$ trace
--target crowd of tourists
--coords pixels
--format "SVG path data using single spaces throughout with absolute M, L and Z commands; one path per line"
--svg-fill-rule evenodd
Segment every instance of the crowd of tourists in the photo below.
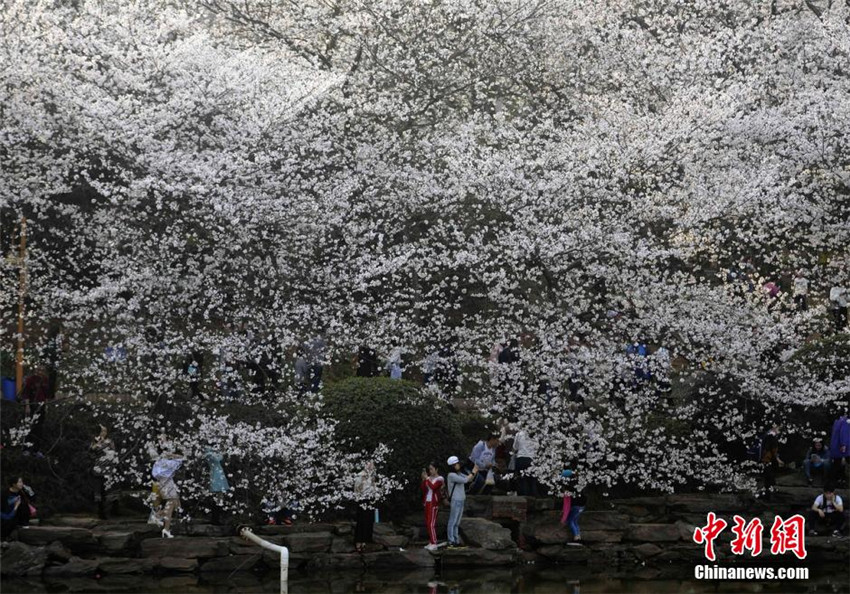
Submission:
M 463 459 L 455 455 L 450 456 L 443 465 L 433 460 L 421 471 L 420 486 L 424 516 L 424 524 L 428 539 L 427 550 L 435 551 L 445 546 L 450 549 L 463 548 L 460 531 L 467 495 L 489 494 L 499 481 L 505 486 L 509 495 L 540 496 L 538 481 L 530 472 L 531 463 L 536 454 L 537 444 L 521 429 L 511 431 L 511 425 L 504 423 L 499 433 L 490 433 L 476 443 L 467 457 Z M 357 476 L 355 483 L 355 496 L 358 502 L 355 530 L 356 549 L 361 552 L 372 539 L 372 530 L 379 513 L 375 505 L 377 492 L 375 466 L 369 462 Z M 565 469 L 560 475 L 564 486 L 561 524 L 568 528 L 575 542 L 582 541 L 578 519 L 586 505 L 586 497 L 575 488 L 576 471 Z M 438 513 L 442 507 L 449 508 L 445 542 L 439 542 L 437 531 Z M 503 468 L 497 462 L 500 451 L 509 454 L 509 460 Z M 445 477 L 440 471 L 445 468 Z
M 537 497 L 545 494 L 531 470 L 539 446 L 514 419 L 476 443 L 467 457 L 452 456 L 441 465 L 434 461 L 422 470 L 421 487 L 429 549 L 437 549 L 436 518 L 441 505 L 449 508 L 447 547 L 461 546 L 459 528 L 467 494 L 488 494 L 499 481 L 510 495 Z M 846 414 L 835 420 L 828 441 L 815 435 L 800 466 L 809 486 L 821 477 L 824 491 L 810 507 L 810 525 L 819 530 L 824 526 L 840 534 L 847 530 L 846 512 L 835 486 L 846 485 L 850 455 L 850 417 Z M 234 355 L 245 348 L 225 343 L 216 352 L 215 384 L 224 398 L 236 398 L 245 387 L 242 380 L 248 375 L 255 391 L 262 392 L 277 385 L 283 375 L 273 356 L 276 350 L 269 341 L 255 338 L 260 356 L 250 360 Z M 638 336 L 624 345 L 625 373 L 634 388 L 653 384 L 658 395 L 670 391 L 671 353 L 662 345 L 649 346 Z M 161 526 L 163 538 L 172 537 L 172 516 L 180 507 L 179 491 L 174 477 L 184 460 L 174 453 L 161 454 L 152 468 L 151 522 Z M 300 394 L 321 390 L 327 345 L 323 336 L 315 335 L 296 349 L 293 368 L 296 386 Z M 361 345 L 354 360 L 357 377 L 386 376 L 396 381 L 407 375 L 411 364 L 401 347 L 382 357 L 370 345 Z M 15 527 L 25 526 L 35 514 L 34 491 L 19 477 L 11 477 L 2 498 L 3 536 L 7 536 Z M 458 387 L 458 368 L 452 348 L 444 346 L 426 354 L 419 364 L 423 383 L 450 394 Z M 780 456 L 781 428 L 774 424 L 748 452 L 761 467 L 762 497 L 768 501 L 775 487 L 777 471 L 784 463 Z M 98 483 L 95 496 L 101 518 L 106 516 L 107 495 L 103 470 L 116 458 L 116 448 L 103 426 L 89 448 L 96 461 L 92 472 Z M 575 541 L 581 541 L 578 519 L 585 507 L 584 495 L 574 490 L 576 472 L 567 468 L 561 475 L 564 485 L 561 523 L 569 528 Z M 43 411 L 56 392 L 55 373 L 41 366 L 24 383 L 20 397 L 28 407 L 35 405 Z M 490 352 L 491 371 L 500 382 L 510 382 L 512 374 L 501 372 L 522 365 L 522 344 L 515 338 L 496 342 Z M 183 371 L 192 398 L 204 400 L 204 353 L 193 349 L 184 362 Z M 848 319 L 848 291 L 837 284 L 829 290 L 828 300 L 836 331 L 845 331 Z M 203 454 L 210 466 L 210 493 L 213 497 L 229 491 L 221 454 L 211 447 Z M 263 501 L 262 512 L 269 523 L 292 524 L 299 506 L 296 501 Z M 371 538 L 371 526 L 379 517 L 375 507 L 363 504 L 357 515 L 356 543 L 360 551 Z M 791 285 L 793 306 L 801 312 L 809 309 L 809 282 L 802 270 L 797 272 Z M 359 502 L 375 501 L 370 483 L 375 477 L 373 465 L 356 476 L 355 497 Z M 755 292 L 754 273 L 746 263 L 729 273 L 729 281 L 746 291 Z M 577 372 L 566 382 L 571 401 L 583 402 L 582 378 Z M 767 282 L 762 287 L 766 299 L 778 300 L 782 291 L 777 283 Z M 127 358 L 125 349 L 112 346 L 105 355 L 113 363 Z M 32 430 L 36 444 L 46 415 L 39 414 Z M 543 379 L 537 389 L 549 401 L 551 386 Z M 621 315 L 615 307 L 608 312 L 611 319 Z M 213 515 L 221 515 L 218 506 L 212 504 Z
M 548 495 L 530 471 L 537 453 L 538 443 L 513 419 L 513 423 L 503 422 L 499 432 L 491 432 L 476 443 L 466 457 L 450 456 L 443 466 L 434 460 L 422 470 L 419 483 L 424 511 L 424 525 L 429 543 L 424 547 L 433 552 L 442 547 L 455 548 L 463 547 L 460 531 L 467 495 L 488 494 L 497 488 L 509 495 L 536 497 Z M 810 535 L 825 533 L 840 537 L 848 532 L 848 513 L 842 498 L 836 491 L 836 485 L 847 481 L 850 452 L 850 417 L 843 415 L 834 421 L 828 446 L 820 436 L 814 438 L 800 466 L 810 486 L 817 478 L 824 486 L 807 511 Z M 159 454 L 152 468 L 152 488 L 148 501 L 151 510 L 148 522 L 160 526 L 163 538 L 171 538 L 174 513 L 180 509 L 180 495 L 176 475 L 186 460 L 172 451 L 168 439 L 163 434 L 159 439 Z M 380 499 L 375 466 L 370 461 L 354 479 L 354 495 L 356 507 L 354 538 L 356 550 L 362 552 L 372 540 L 373 525 L 380 520 L 377 503 Z M 2 534 L 5 539 L 17 528 L 26 527 L 37 512 L 33 504 L 35 492 L 20 476 L 9 477 L 2 499 Z M 579 519 L 587 504 L 585 494 L 576 488 L 577 472 L 572 469 L 564 469 L 560 474 L 562 509 L 560 523 L 568 529 L 575 543 L 582 541 Z M 781 427 L 774 424 L 759 441 L 759 460 L 763 467 L 764 498 L 769 500 L 771 491 L 775 488 L 775 473 L 784 463 L 780 457 Z M 202 454 L 209 466 L 209 491 L 211 496 L 221 496 L 231 489 L 222 465 L 223 455 L 209 446 Z M 263 499 L 261 512 L 266 523 L 291 525 L 299 506 L 296 501 L 279 502 Z M 101 426 L 101 432 L 92 440 L 91 449 L 96 454 L 95 476 L 100 476 L 98 469 L 115 454 L 115 445 L 108 436 L 106 427 Z M 445 543 L 438 540 L 437 515 L 444 506 L 448 512 Z M 96 494 L 101 515 L 105 514 L 105 492 L 101 483 L 100 493 Z M 220 522 L 220 509 L 213 503 L 213 522 Z

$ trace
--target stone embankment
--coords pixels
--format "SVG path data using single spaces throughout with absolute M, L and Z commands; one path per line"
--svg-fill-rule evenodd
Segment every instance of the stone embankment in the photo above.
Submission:
M 634 567 L 663 574 L 665 570 L 705 562 L 702 547 L 692 542 L 694 527 L 705 523 L 706 513 L 712 511 L 732 525 L 732 516 L 760 517 L 766 525 L 764 550 L 768 552 L 770 527 L 776 514 L 786 517 L 807 507 L 819 491 L 810 488 L 785 486 L 767 504 L 743 495 L 678 494 L 607 501 L 605 510 L 590 509 L 581 516 L 582 544 L 573 543 L 569 532 L 559 524 L 559 503 L 555 498 L 491 497 L 470 497 L 460 533 L 469 548 L 426 552 L 422 518 L 417 514 L 375 526 L 374 542 L 362 554 L 354 551 L 352 524 L 348 522 L 256 527 L 255 533 L 289 548 L 291 568 L 307 570 L 397 570 L 460 566 L 501 567 L 531 563 L 562 563 L 603 567 Z M 178 528 L 175 539 L 162 539 L 157 527 L 129 519 L 105 521 L 79 516 L 61 516 L 17 532 L 17 540 L 3 544 L 0 560 L 3 575 L 50 578 L 99 575 L 193 573 L 201 574 L 275 571 L 279 563 L 277 556 L 237 537 L 232 528 L 194 522 Z M 845 563 L 850 559 L 850 539 L 807 536 L 808 564 Z M 763 554 L 757 558 L 734 558 L 730 550 L 731 530 L 727 529 L 716 542 L 720 562 L 792 563 L 794 557 Z M 439 512 L 438 529 L 444 537 L 448 510 Z

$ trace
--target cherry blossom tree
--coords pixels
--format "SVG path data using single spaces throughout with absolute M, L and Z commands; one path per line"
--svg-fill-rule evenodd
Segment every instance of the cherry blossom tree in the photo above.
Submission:
M 218 1 L 177 5 L 82 2 L 75 6 L 32 9 L 16 2 L 3 18 L 2 131 L 3 191 L 11 218 L 32 216 L 30 327 L 62 323 L 64 387 L 77 395 L 111 391 L 161 404 L 184 383 L 180 362 L 193 351 L 207 352 L 206 376 L 219 378 L 229 359 L 255 365 L 265 356 L 287 383 L 296 348 L 318 334 L 328 341 L 328 361 L 346 361 L 364 343 L 386 355 L 400 348 L 414 364 L 436 353 L 458 371 L 457 391 L 489 414 L 516 417 L 542 445 L 535 472 L 553 485 L 560 468 L 577 465 L 582 482 L 608 486 L 624 483 L 665 490 L 685 485 L 753 486 L 734 456 L 769 420 L 788 419 L 790 432 L 824 431 L 806 424 L 805 411 L 835 412 L 846 403 L 849 387 L 841 358 L 847 334 L 835 336 L 825 293 L 848 280 L 848 55 L 848 3 L 784 2 L 519 2 L 514 0 L 405 3 Z M 799 269 L 810 280 L 810 307 L 799 312 L 790 299 L 790 276 Z M 519 362 L 489 363 L 491 346 L 519 338 Z M 292 389 L 271 403 L 243 389 L 241 398 L 274 408 L 298 401 Z M 107 361 L 104 347 L 124 347 L 126 361 Z M 815 347 L 820 365 L 803 365 L 805 350 Z

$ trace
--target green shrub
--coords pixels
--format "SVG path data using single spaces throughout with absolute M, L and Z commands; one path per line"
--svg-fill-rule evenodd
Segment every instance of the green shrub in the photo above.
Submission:
M 351 441 L 354 449 L 372 449 L 382 442 L 392 449 L 382 470 L 406 482 L 410 486 L 418 483 L 422 469 L 432 460 L 440 465 L 441 474 L 445 475 L 445 461 L 451 454 L 463 458 L 470 447 L 461 430 L 460 420 L 443 402 L 424 392 L 411 382 L 380 378 L 352 378 L 327 386 L 324 391 L 324 405 L 328 413 L 339 422 L 336 433 L 340 440 Z M 411 494 L 419 491 L 408 487 L 405 495 L 395 496 L 393 503 L 401 504 L 400 498 L 410 501 Z

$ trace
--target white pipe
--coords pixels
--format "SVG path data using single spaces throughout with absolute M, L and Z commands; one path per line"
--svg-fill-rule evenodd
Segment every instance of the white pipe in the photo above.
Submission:
M 255 535 L 249 527 L 242 527 L 239 534 L 245 539 L 250 541 L 262 547 L 280 553 L 280 580 L 281 584 L 280 589 L 281 594 L 288 594 L 288 574 L 289 554 L 288 547 L 277 545 Z

